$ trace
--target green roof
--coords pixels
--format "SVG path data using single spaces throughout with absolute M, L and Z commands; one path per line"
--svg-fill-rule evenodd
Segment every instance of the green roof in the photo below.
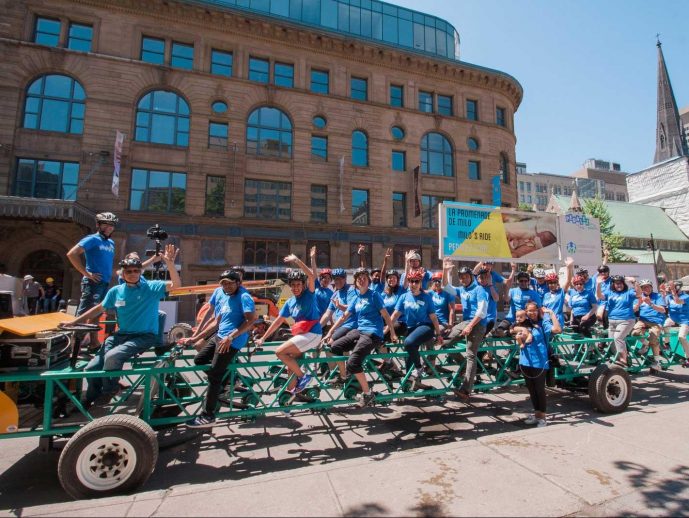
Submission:
M 630 249 L 621 249 L 620 247 L 619 251 L 629 257 L 636 259 L 637 262 L 643 264 L 653 264 L 653 254 L 651 251 Z M 667 263 L 689 263 L 689 252 L 668 251 L 660 250 L 663 260 Z M 659 251 L 656 249 L 656 260 Z
M 625 202 L 610 201 L 606 200 L 604 202 L 611 216 L 615 231 L 624 237 L 649 238 L 652 233 L 655 239 L 685 241 L 689 239 L 680 229 L 677 225 L 665 212 L 661 207 Z M 564 213 L 568 210 L 571 198 L 569 196 L 553 195 L 550 200 L 554 198 Z M 583 207 L 585 200 L 580 200 Z

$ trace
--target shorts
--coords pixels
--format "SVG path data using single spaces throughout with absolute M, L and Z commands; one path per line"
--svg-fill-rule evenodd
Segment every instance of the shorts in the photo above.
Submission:
M 299 351 L 303 353 L 312 349 L 316 348 L 319 344 L 322 338 L 322 334 L 312 333 L 303 333 L 305 334 L 296 335 L 288 340 L 299 349 Z
M 108 290 L 109 283 L 103 282 L 94 282 L 85 277 L 81 281 L 81 296 L 78 308 L 75 314 L 78 316 L 97 305 L 103 302 L 104 297 Z

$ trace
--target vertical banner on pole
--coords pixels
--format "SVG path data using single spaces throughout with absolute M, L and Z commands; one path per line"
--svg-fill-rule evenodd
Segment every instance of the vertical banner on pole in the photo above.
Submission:
M 117 129 L 114 150 L 114 159 L 113 163 L 114 167 L 113 172 L 112 186 L 111 189 L 114 195 L 114 196 L 118 197 L 119 193 L 119 185 L 121 162 L 122 150 L 123 148 L 124 134 Z
M 345 213 L 345 208 L 343 199 L 344 167 L 345 157 L 341 156 L 339 163 L 339 189 L 340 209 L 340 213 Z
M 421 214 L 420 191 L 419 186 L 419 166 L 416 166 L 413 171 L 414 191 L 414 211 L 415 217 L 419 217 Z

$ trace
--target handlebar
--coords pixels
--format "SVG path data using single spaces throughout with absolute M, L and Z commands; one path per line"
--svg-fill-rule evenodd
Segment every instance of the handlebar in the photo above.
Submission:
M 61 323 L 58 324 L 58 328 L 65 331 L 69 331 L 78 332 L 80 331 L 85 332 L 89 332 L 101 330 L 101 326 L 97 324 L 87 324 L 85 323 L 79 324 Z

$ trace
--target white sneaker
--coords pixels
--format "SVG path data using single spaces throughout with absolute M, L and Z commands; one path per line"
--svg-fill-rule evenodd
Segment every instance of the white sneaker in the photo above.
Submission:
M 653 362 L 655 363 L 651 364 L 650 369 L 652 371 L 661 371 L 662 369 L 661 364 L 660 366 L 659 362 Z
M 542 418 L 544 419 L 537 419 L 537 422 L 536 427 L 539 428 L 545 427 L 547 426 L 547 422 L 546 419 Z
M 523 420 L 524 424 L 529 425 L 533 425 L 537 424 L 539 420 L 536 418 L 535 414 L 531 414 Z

